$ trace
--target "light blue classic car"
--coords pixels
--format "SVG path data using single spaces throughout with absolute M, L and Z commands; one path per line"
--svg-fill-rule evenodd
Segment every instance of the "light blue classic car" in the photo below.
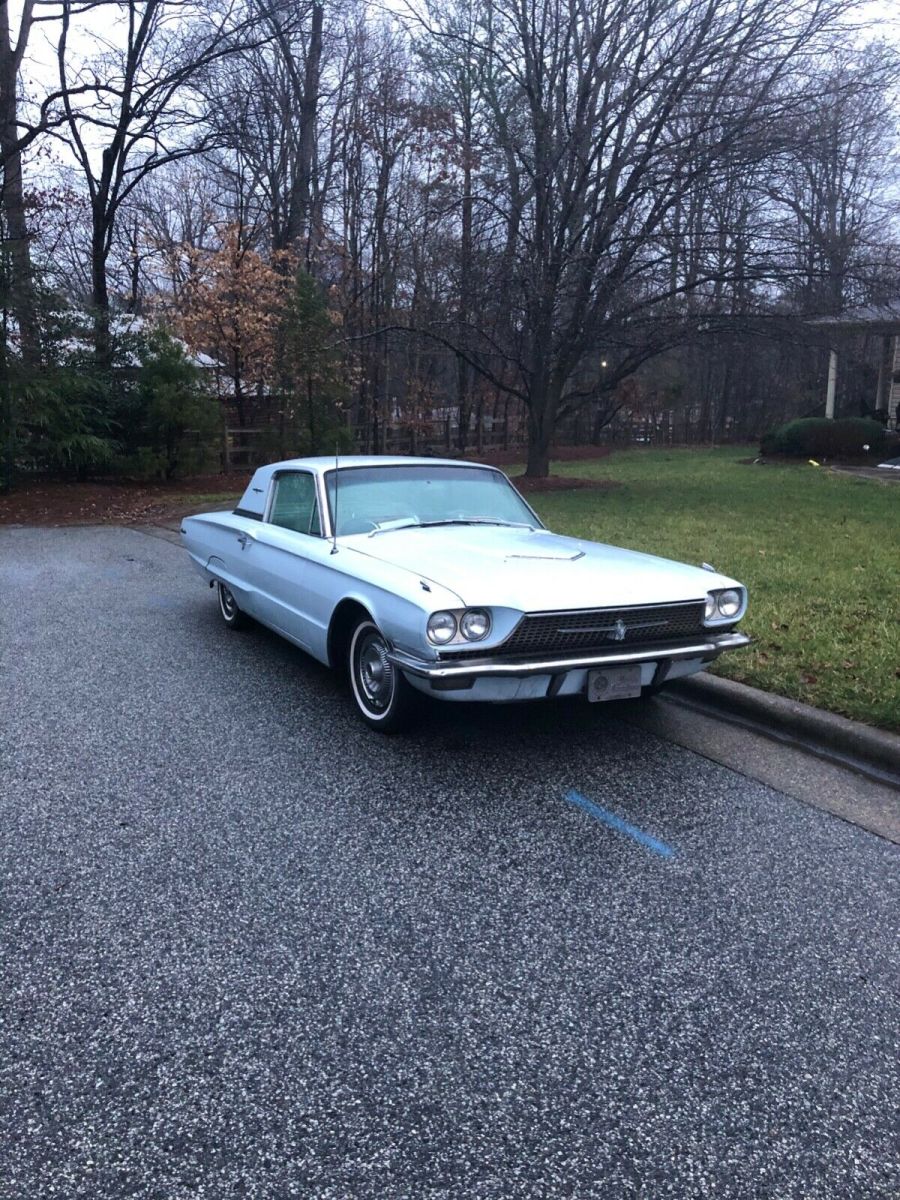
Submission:
M 223 622 L 235 629 L 251 616 L 328 665 L 347 671 L 359 714 L 373 728 L 392 733 L 407 723 L 417 691 L 448 700 L 509 701 L 579 694 L 593 701 L 634 697 L 655 692 L 668 681 L 702 670 L 722 652 L 749 644 L 749 638 L 734 629 L 747 608 L 746 588 L 711 570 L 549 532 L 502 472 L 489 466 L 433 459 L 380 457 L 295 459 L 259 468 L 235 510 L 185 518 L 181 531 L 191 559 L 216 593 Z

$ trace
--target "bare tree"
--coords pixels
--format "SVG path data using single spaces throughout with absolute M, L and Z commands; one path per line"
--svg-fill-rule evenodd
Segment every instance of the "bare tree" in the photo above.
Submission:
M 672 282 L 664 269 L 657 237 L 679 199 L 726 161 L 754 161 L 764 152 L 764 135 L 776 115 L 795 102 L 801 64 L 835 25 L 845 5 L 843 0 L 752 0 L 737 6 L 722 0 L 603 0 L 588 6 L 580 0 L 550 0 L 539 7 L 515 0 L 484 6 L 479 31 L 470 39 L 441 27 L 433 33 L 483 63 L 489 104 L 497 115 L 496 142 L 505 151 L 507 223 L 515 232 L 510 275 L 495 284 L 512 308 L 502 383 L 529 408 L 529 474 L 547 473 L 549 449 L 559 419 L 604 389 L 610 391 L 643 360 L 670 344 L 684 315 L 674 302 L 708 280 L 708 273 Z M 612 365 L 601 381 L 590 361 L 602 353 Z
M 412 439 L 433 419 L 446 419 L 445 444 L 463 451 L 490 411 L 508 428 L 528 420 L 528 472 L 545 473 L 554 437 L 601 435 L 620 410 L 657 422 L 668 404 L 678 404 L 693 435 L 721 437 L 740 415 L 746 429 L 787 405 L 805 403 L 785 342 L 763 344 L 761 330 L 778 326 L 773 314 L 837 308 L 893 281 L 880 162 L 895 132 L 885 101 L 895 62 L 884 48 L 854 52 L 836 46 L 848 0 L 439 0 L 377 16 L 359 0 L 156 0 L 35 0 L 24 7 L 58 19 L 58 82 L 22 119 L 9 90 L 25 42 L 0 29 L 1 102 L 8 232 L 28 201 L 16 165 L 23 146 L 49 134 L 67 143 L 80 184 L 65 182 L 70 204 L 47 208 L 34 245 L 62 290 L 92 297 L 98 358 L 110 361 L 109 305 L 174 313 L 227 226 L 240 230 L 240 248 L 283 275 L 298 270 L 316 304 L 301 305 L 290 337 L 304 346 L 303 313 L 327 309 L 352 395 L 348 413 L 367 449 L 382 449 L 391 422 L 406 421 Z M 253 384 L 261 401 L 292 390 L 285 327 L 266 343 L 274 360 Z M 28 229 L 9 244 L 28 252 Z M 97 11 L 116 14 L 100 34 Z M 81 38 L 71 36 L 80 13 L 87 18 Z M 82 57 L 83 36 L 94 38 L 93 51 Z M 31 279 L 25 258 L 13 274 Z
M 110 304 L 107 264 L 121 208 L 141 182 L 159 168 L 209 147 L 212 135 L 190 90 L 200 73 L 260 36 L 245 13 L 236 14 L 229 4 L 219 10 L 194 0 L 123 0 L 119 44 L 112 44 L 92 62 L 71 67 L 69 41 L 74 0 L 62 0 L 61 28 L 57 54 L 60 89 L 66 116 L 66 140 L 83 173 L 91 204 L 91 265 L 97 358 L 105 362 L 110 355 L 108 315 Z M 88 97 L 89 103 L 73 101 L 74 87 Z M 88 2 L 80 4 L 80 10 L 97 6 Z
M 792 278 L 790 292 L 804 311 L 835 315 L 848 304 L 865 298 L 869 274 L 877 264 L 877 248 L 887 241 L 884 198 L 891 183 L 896 180 L 897 159 L 893 149 L 898 131 L 892 92 L 900 63 L 897 52 L 878 42 L 860 51 L 840 49 L 826 71 L 817 72 L 806 97 L 786 115 L 783 123 L 784 149 L 771 164 L 768 193 L 785 215 L 780 230 Z
M 0 169 L 3 173 L 0 200 L 4 230 L 4 242 L 10 261 L 10 295 L 18 323 L 21 356 L 26 364 L 33 365 L 40 358 L 40 335 L 30 248 L 31 232 L 28 225 L 28 212 L 23 179 L 23 154 L 35 141 L 58 123 L 59 115 L 54 108 L 62 96 L 53 89 L 45 90 L 39 102 L 31 104 L 27 116 L 22 113 L 20 102 L 20 74 L 31 34 L 37 22 L 54 20 L 54 5 L 43 6 L 52 10 L 39 15 L 35 0 L 24 0 L 13 38 L 8 0 L 0 0 Z

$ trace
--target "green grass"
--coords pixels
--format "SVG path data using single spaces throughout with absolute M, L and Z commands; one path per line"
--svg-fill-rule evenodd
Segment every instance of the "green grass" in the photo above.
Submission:
M 742 628 L 754 637 L 754 646 L 722 657 L 713 669 L 719 674 L 888 729 L 900 729 L 900 488 L 831 474 L 806 465 L 756 466 L 739 463 L 750 451 L 734 448 L 710 450 L 628 450 L 600 460 L 554 464 L 554 473 L 615 480 L 622 486 L 608 491 L 577 490 L 533 495 L 530 500 L 551 529 L 699 564 L 703 560 L 748 585 L 751 604 Z

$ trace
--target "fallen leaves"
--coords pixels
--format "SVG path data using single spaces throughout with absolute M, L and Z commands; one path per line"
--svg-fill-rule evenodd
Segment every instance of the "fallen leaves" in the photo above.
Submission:
M 93 482 L 48 482 L 37 485 L 26 484 L 0 499 L 0 524 L 39 525 L 106 524 L 137 524 L 157 521 L 174 513 L 180 515 L 197 507 L 191 497 L 210 498 L 210 494 L 241 493 L 246 483 L 245 475 L 208 477 L 168 484 L 141 484 Z

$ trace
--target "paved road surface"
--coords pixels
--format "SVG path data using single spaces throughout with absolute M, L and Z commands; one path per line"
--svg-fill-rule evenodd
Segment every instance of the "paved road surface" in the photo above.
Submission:
M 176 546 L 136 531 L 105 529 L 0 530 L 0 670 L 3 772 L 0 778 L 0 1196 L 5 1200 L 231 1197 L 474 1198 L 550 1197 L 881 1198 L 900 1195 L 898 1128 L 898 854 L 895 846 L 621 721 L 610 707 L 576 705 L 497 709 L 430 705 L 417 735 L 385 741 L 358 725 L 339 680 L 264 630 L 237 635 L 220 627 L 212 598 Z M 571 790 L 675 850 L 668 858 L 565 800 Z

